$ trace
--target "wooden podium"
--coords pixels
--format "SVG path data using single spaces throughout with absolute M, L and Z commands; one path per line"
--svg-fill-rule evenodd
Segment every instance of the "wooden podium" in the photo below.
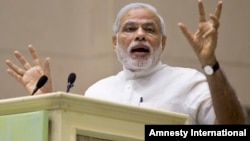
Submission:
M 12 136 L 19 136 L 19 141 L 20 141 L 21 136 L 29 136 L 24 141 L 35 140 L 30 138 L 37 132 L 44 136 L 38 139 L 39 136 L 36 133 L 36 141 L 144 141 L 144 124 L 184 124 L 188 123 L 188 116 L 186 115 L 177 113 L 160 111 L 127 105 L 99 100 L 90 98 L 77 94 L 62 92 L 56 92 L 41 95 L 20 97 L 16 98 L 0 100 L 0 140 L 5 141 L 7 137 L 10 141 L 16 141 L 13 139 L 11 140 Z M 14 131 L 20 133 L 16 135 L 10 131 L 13 131 L 10 126 L 15 126 L 14 129 L 20 128 L 20 126 L 24 126 L 18 131 Z M 16 123 L 10 121 L 10 117 L 14 120 L 19 119 L 23 119 L 17 116 L 22 116 L 24 120 Z M 41 117 L 33 118 L 29 118 L 38 114 Z M 32 126 L 30 130 L 27 126 Z M 5 138 L 1 138 L 1 136 L 5 136 Z M 39 123 L 39 126 L 34 126 Z M 23 125 L 20 123 L 26 123 Z

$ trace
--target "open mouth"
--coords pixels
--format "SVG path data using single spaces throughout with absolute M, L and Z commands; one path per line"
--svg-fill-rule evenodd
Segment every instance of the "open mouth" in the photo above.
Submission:
M 134 52 L 147 52 L 145 53 L 149 52 L 149 49 L 147 48 L 136 48 L 131 50 L 132 54 Z
M 150 53 L 150 51 L 149 47 L 145 46 L 137 46 L 131 49 L 131 53 L 136 56 L 144 56 Z

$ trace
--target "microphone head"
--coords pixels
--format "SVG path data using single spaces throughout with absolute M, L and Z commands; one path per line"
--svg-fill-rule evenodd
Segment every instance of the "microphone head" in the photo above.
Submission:
M 76 78 L 76 74 L 74 73 L 70 73 L 68 77 L 68 82 L 69 84 L 73 84 L 75 82 Z
M 46 75 L 42 75 L 38 81 L 36 87 L 39 89 L 40 88 L 47 82 L 48 78 Z
M 33 89 L 32 95 L 34 95 L 37 91 L 39 89 L 47 82 L 48 78 L 46 75 L 42 75 L 39 79 L 34 90 Z

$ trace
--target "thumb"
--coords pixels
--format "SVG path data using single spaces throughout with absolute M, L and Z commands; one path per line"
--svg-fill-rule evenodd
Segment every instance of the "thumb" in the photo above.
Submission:
M 45 60 L 44 65 L 44 74 L 49 77 L 51 76 L 50 73 L 50 59 L 48 56 Z
M 48 78 L 48 80 L 44 87 L 40 89 L 44 92 L 42 93 L 51 92 L 52 92 L 52 88 L 53 90 L 52 85 L 52 81 L 50 69 L 50 59 L 48 56 L 45 60 L 44 65 L 44 73 Z
M 184 35 L 190 44 L 192 44 L 193 36 L 193 35 L 187 28 L 184 24 L 180 23 L 178 23 L 178 25 Z

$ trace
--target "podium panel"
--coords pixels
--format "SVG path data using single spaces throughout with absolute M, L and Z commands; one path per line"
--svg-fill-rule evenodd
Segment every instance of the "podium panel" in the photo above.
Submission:
M 112 141 L 144 141 L 144 124 L 186 124 L 188 121 L 188 116 L 184 114 L 160 111 L 138 107 L 122 104 L 99 100 L 82 96 L 83 95 L 61 92 L 55 92 L 41 95 L 31 96 L 0 100 L 0 116 L 39 111 L 48 111 L 48 121 L 49 119 L 48 135 L 49 141 Z
M 38 111 L 34 112 L 24 113 L 15 114 L 0 116 L 0 141 L 48 141 L 48 112 L 46 111 Z

